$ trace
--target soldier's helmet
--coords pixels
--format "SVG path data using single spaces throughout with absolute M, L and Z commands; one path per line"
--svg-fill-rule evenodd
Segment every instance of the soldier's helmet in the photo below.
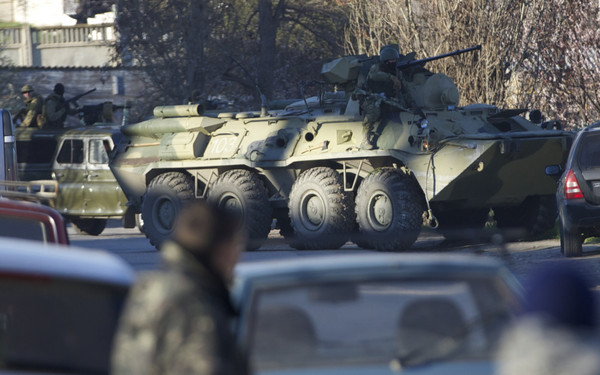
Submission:
M 386 47 L 381 50 L 380 55 L 380 61 L 382 62 L 386 62 L 390 60 L 398 60 L 400 56 L 398 51 L 395 49 L 391 47 Z
M 21 90 L 21 93 L 31 92 L 34 91 L 33 87 L 31 85 L 27 84 L 23 86 Z

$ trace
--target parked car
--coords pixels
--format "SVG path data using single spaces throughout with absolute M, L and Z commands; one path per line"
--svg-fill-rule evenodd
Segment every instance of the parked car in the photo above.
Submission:
M 119 219 L 126 215 L 128 209 L 126 198 L 108 166 L 109 155 L 121 135 L 119 125 L 97 125 L 75 128 L 51 129 L 19 128 L 16 132 L 19 179 L 24 181 L 56 179 L 59 186 L 54 206 L 81 234 L 98 235 L 105 229 L 108 219 Z M 130 228 L 136 225 L 132 211 Z
M 79 249 L 57 245 L 49 247 L 37 242 L 12 239 L 0 239 L 0 373 L 5 374 L 74 374 L 107 374 L 109 370 L 111 346 L 119 315 L 130 286 L 134 281 L 134 272 L 121 258 L 103 251 Z
M 4 198 L 0 198 L 0 237 L 8 237 L 40 241 L 44 243 L 53 243 L 67 245 L 69 244 L 68 234 L 64 220 L 60 213 L 51 207 L 45 206 L 39 203 L 20 201 Z
M 406 374 L 492 374 L 494 370 L 492 358 L 495 344 L 506 324 L 511 320 L 521 303 L 522 289 L 514 276 L 496 260 L 477 256 L 416 254 L 361 254 L 317 257 L 239 264 L 236 269 L 236 279 L 232 292 L 233 298 L 241 312 L 238 329 L 239 342 L 249 353 L 251 364 L 256 374 L 393 374 L 400 370 Z
M 564 172 L 561 177 L 556 195 L 560 224 L 561 250 L 562 254 L 567 257 L 577 257 L 583 254 L 582 244 L 585 238 L 600 235 L 600 121 L 587 127 L 578 133 L 569 154 Z

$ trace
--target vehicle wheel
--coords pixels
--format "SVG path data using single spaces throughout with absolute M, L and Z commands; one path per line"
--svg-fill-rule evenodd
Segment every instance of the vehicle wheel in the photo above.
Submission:
M 143 234 L 144 232 L 144 222 L 141 213 L 136 213 L 135 216 L 135 220 L 136 226 L 140 232 L 141 233 Z
M 549 230 L 555 225 L 558 214 L 556 203 L 556 198 L 553 196 L 533 196 L 527 198 L 520 206 L 506 208 L 502 207 L 493 209 L 495 218 L 498 228 L 502 229 L 513 228 L 519 229 L 519 232 L 523 234 L 518 236 L 520 238 L 529 238 L 537 236 Z
M 363 240 L 367 240 L 377 251 L 398 251 L 407 249 L 416 241 L 422 226 L 424 209 L 418 188 L 413 180 L 401 170 L 393 169 L 384 169 L 373 172 L 365 178 L 358 188 L 356 200 L 356 215 L 359 227 Z
M 167 172 L 159 175 L 152 179 L 148 186 L 143 200 L 142 209 L 142 216 L 144 233 L 152 245 L 159 248 L 163 241 L 170 237 L 176 217 L 180 212 L 182 201 L 193 199 L 194 195 L 194 182 L 191 176 L 180 172 Z
M 344 191 L 342 178 L 339 173 L 329 167 L 317 167 L 305 171 L 299 176 L 292 187 L 289 198 L 289 215 L 294 234 L 290 239 L 290 246 L 300 250 L 337 249 L 347 242 L 354 225 L 353 197 L 351 193 Z
M 560 235 L 561 253 L 566 257 L 580 257 L 582 254 L 582 250 L 583 236 L 577 231 L 570 231 L 565 229 L 561 222 L 560 227 Z
M 247 235 L 248 240 L 247 245 L 247 250 L 255 250 L 259 248 L 267 237 L 270 231 L 273 217 L 267 190 L 265 186 L 256 173 L 245 170 L 239 169 L 222 173 L 210 187 L 208 193 L 208 201 L 216 203 L 220 207 L 240 213 L 243 220 Z
M 107 219 L 94 219 L 76 218 L 72 218 L 71 222 L 78 233 L 82 234 L 89 235 L 97 236 L 101 234 L 105 228 L 107 224 Z

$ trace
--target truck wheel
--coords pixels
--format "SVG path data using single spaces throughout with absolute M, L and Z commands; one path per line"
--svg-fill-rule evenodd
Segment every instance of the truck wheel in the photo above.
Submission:
M 143 234 L 144 232 L 144 221 L 143 221 L 141 213 L 136 213 L 135 216 L 135 222 L 136 226 L 140 232 L 141 233 Z
M 289 215 L 294 234 L 290 239 L 290 246 L 301 250 L 308 249 L 312 250 L 321 249 L 337 249 L 346 243 L 354 226 L 353 194 L 344 191 L 342 178 L 339 173 L 330 168 L 322 167 L 317 167 L 305 171 L 299 176 L 292 187 L 289 198 Z
M 72 218 L 71 222 L 78 233 L 82 234 L 89 235 L 97 236 L 101 234 L 105 228 L 107 224 L 107 219 L 94 219 L 76 218 Z
M 239 212 L 242 216 L 248 239 L 247 246 L 247 250 L 255 250 L 259 248 L 267 237 L 270 231 L 273 217 L 267 190 L 263 183 L 255 172 L 240 169 L 226 172 L 220 175 L 217 179 L 210 187 L 208 193 L 208 201 L 216 203 L 220 207 Z
M 172 233 L 175 220 L 180 211 L 182 201 L 194 199 L 194 182 L 191 176 L 180 172 L 167 172 L 159 175 L 152 179 L 148 186 L 143 200 L 142 209 L 143 229 L 146 236 L 149 240 L 151 244 L 158 248 Z
M 520 205 L 516 207 L 504 208 L 502 207 L 493 209 L 496 222 L 498 227 L 502 229 L 511 228 L 519 229 L 522 234 L 519 238 L 527 238 L 534 237 L 543 233 L 554 227 L 558 215 L 555 196 L 533 196 L 529 197 Z
M 383 169 L 372 173 L 363 180 L 358 189 L 356 200 L 356 215 L 362 240 L 367 242 L 379 251 L 400 251 L 409 248 L 416 240 L 420 232 L 423 221 L 423 210 L 422 201 L 414 181 L 402 171 L 394 169 Z
M 560 224 L 560 235 L 561 253 L 566 257 L 580 257 L 582 254 L 582 250 L 583 236 L 577 231 L 570 231 L 564 228 L 561 222 Z

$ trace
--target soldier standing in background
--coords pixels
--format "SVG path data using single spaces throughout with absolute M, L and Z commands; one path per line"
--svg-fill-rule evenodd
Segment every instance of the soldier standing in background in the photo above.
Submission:
M 177 220 L 171 241 L 163 244 L 160 249 L 165 270 L 142 276 L 132 290 L 122 316 L 113 349 L 112 374 L 144 375 L 169 374 L 235 374 L 244 375 L 249 372 L 246 359 L 236 347 L 235 337 L 232 331 L 232 322 L 236 314 L 231 302 L 227 285 L 233 277 L 233 269 L 243 245 L 243 238 L 239 218 L 197 199 L 183 209 Z
M 71 109 L 69 104 L 63 97 L 65 90 L 63 83 L 57 83 L 52 92 L 44 101 L 44 114 L 45 128 L 63 128 L 67 115 L 72 115 L 77 113 L 77 110 Z
M 21 91 L 25 99 L 26 108 L 20 112 L 25 114 L 25 117 L 19 126 L 22 127 L 39 127 L 42 125 L 37 117 L 41 117 L 43 110 L 43 100 L 41 96 L 37 93 L 36 93 L 31 85 L 24 85 Z

